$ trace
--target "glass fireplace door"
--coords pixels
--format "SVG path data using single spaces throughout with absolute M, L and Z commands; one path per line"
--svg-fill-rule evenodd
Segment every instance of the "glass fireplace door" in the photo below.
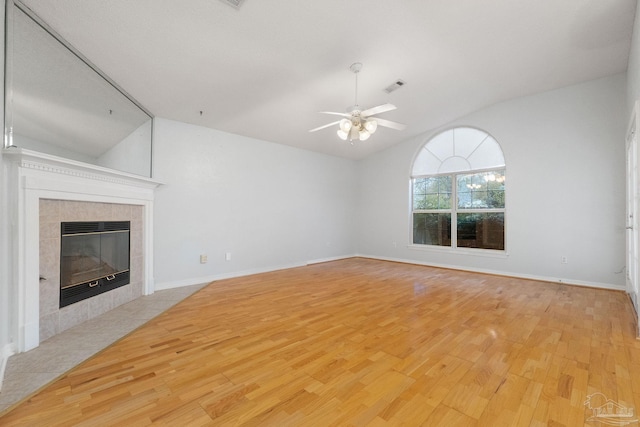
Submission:
M 127 220 L 122 222 L 102 222 L 62 223 L 61 250 L 61 300 L 60 307 L 65 306 L 129 283 L 130 253 L 130 224 Z

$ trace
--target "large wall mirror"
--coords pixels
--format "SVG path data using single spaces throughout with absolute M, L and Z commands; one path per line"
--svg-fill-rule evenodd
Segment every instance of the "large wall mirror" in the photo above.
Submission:
M 71 46 L 27 7 L 17 0 L 7 0 L 6 27 L 5 112 L 5 148 L 19 147 L 151 178 L 151 160 L 153 116 L 141 106 Z

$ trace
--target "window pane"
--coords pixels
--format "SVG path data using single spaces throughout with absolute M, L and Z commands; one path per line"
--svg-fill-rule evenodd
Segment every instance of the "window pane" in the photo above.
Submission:
M 440 177 L 417 178 L 413 180 L 413 209 L 450 209 L 451 207 L 452 176 L 438 176 Z
M 491 249 L 504 250 L 504 213 L 459 213 L 457 217 L 457 247 L 465 247 Z
M 451 207 L 451 193 L 449 192 L 442 192 L 444 193 L 440 193 L 438 201 L 439 202 L 437 208 L 440 209 L 450 209 Z
M 419 179 L 414 179 L 413 184 L 413 188 L 414 194 L 425 194 L 427 191 L 427 180 L 423 178 L 417 178 Z
M 457 175 L 458 204 L 458 208 L 467 209 L 505 208 L 504 186 L 505 178 L 504 170 L 461 175 Z
M 413 244 L 419 244 L 445 246 L 451 246 L 451 214 L 447 213 L 413 213 Z

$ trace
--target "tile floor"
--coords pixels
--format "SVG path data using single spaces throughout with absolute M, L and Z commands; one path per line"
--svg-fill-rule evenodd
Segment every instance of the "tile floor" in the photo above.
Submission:
M 160 291 L 122 305 L 102 315 L 63 332 L 43 342 L 35 349 L 9 357 L 0 396 L 0 413 L 4 411 L 72 368 L 182 300 L 206 285 L 202 284 Z

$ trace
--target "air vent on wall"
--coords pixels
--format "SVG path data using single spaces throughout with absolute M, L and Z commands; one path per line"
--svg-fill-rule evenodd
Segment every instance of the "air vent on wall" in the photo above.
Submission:
M 245 1 L 243 0 L 221 0 L 225 3 L 237 9 L 239 9 L 242 4 Z
M 398 80 L 384 89 L 384 90 L 386 93 L 390 93 L 398 89 L 404 85 L 406 84 L 403 80 L 399 79 Z

